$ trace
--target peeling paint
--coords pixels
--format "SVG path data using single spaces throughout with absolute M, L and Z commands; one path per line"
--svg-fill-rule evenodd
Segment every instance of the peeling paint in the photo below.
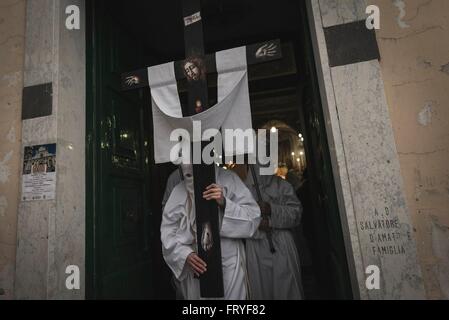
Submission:
M 432 67 L 432 63 L 424 58 L 425 57 L 418 57 L 417 59 L 417 63 L 418 67 L 420 67 L 426 69 L 430 68 Z
M 396 19 L 398 26 L 402 29 L 411 27 L 402 19 L 406 16 L 406 11 L 405 9 L 406 5 L 404 1 L 405 0 L 393 0 L 393 2 L 394 6 L 398 8 L 399 12 L 399 14 L 397 18 Z
M 433 103 L 431 102 L 427 102 L 425 106 L 422 110 L 418 115 L 418 123 L 423 126 L 427 126 L 431 124 L 432 123 Z
M 14 125 L 9 131 L 6 137 L 6 138 L 9 142 L 14 143 L 16 139 L 16 133 Z
M 11 151 L 7 153 L 0 162 L 0 183 L 5 183 L 9 181 L 9 176 L 11 175 L 10 170 L 10 169 L 7 164 L 11 159 L 13 154 L 13 151 Z
M 442 66 L 441 67 L 440 71 L 447 74 L 448 76 L 449 74 L 449 63 L 446 64 Z
M 2 195 L 1 197 L 0 195 L 0 217 L 2 218 L 6 216 L 6 211 L 8 206 L 8 202 L 6 197 Z

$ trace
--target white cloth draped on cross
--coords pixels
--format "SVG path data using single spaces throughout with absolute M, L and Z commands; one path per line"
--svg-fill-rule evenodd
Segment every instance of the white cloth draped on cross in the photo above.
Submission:
M 216 62 L 218 78 L 217 104 L 201 113 L 191 116 L 183 117 L 173 62 L 148 68 L 148 76 L 151 93 L 154 131 L 154 155 L 156 163 L 162 163 L 173 162 L 170 158 L 171 151 L 180 141 L 170 141 L 171 133 L 177 129 L 184 129 L 189 133 L 190 142 L 198 142 L 201 138 L 193 135 L 193 121 L 200 121 L 202 132 L 211 129 L 223 130 L 228 129 L 234 130 L 239 129 L 243 130 L 252 129 L 250 102 L 249 96 L 246 47 L 234 48 L 216 53 Z M 225 155 L 238 155 L 254 153 L 254 144 L 250 143 L 226 143 L 224 134 L 222 134 Z

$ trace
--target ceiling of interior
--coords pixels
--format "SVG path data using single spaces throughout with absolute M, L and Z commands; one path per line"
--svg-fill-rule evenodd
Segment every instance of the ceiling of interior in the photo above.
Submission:
M 202 14 L 204 29 L 205 48 L 208 53 L 250 43 L 260 42 L 276 38 L 281 38 L 298 30 L 300 25 L 300 9 L 297 1 L 277 0 L 203 0 L 202 5 Z M 182 13 L 182 0 L 155 1 L 129 0 L 125 1 L 115 0 L 107 3 L 118 7 L 129 30 L 133 30 L 138 38 L 145 42 L 146 47 L 151 50 L 155 57 L 161 59 L 168 57 L 184 57 L 184 41 Z

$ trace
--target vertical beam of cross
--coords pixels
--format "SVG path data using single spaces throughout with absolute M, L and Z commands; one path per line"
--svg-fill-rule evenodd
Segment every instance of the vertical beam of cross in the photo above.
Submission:
M 207 272 L 200 277 L 200 282 L 201 296 L 205 298 L 219 298 L 224 296 L 219 225 L 218 207 L 216 201 L 206 201 L 202 195 L 208 185 L 215 183 L 215 166 L 203 164 L 193 165 L 196 217 L 198 254 L 207 264 Z M 184 68 L 187 80 L 188 102 L 188 116 L 200 113 L 208 108 L 208 96 L 207 73 L 205 59 L 203 36 L 203 29 L 201 17 L 201 5 L 200 0 L 183 0 L 184 33 L 185 43 L 185 57 Z M 211 227 L 213 246 L 209 251 L 205 251 L 202 245 L 202 237 L 206 224 Z M 203 146 L 201 146 L 201 153 L 202 155 Z

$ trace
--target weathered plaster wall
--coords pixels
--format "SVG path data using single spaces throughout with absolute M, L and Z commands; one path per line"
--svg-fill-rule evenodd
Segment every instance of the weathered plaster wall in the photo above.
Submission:
M 376 32 L 382 59 L 380 64 L 385 84 L 385 89 L 403 176 L 406 196 L 416 236 L 419 260 L 421 264 L 427 297 L 433 299 L 449 299 L 449 0 L 375 0 L 370 2 L 379 6 L 381 11 L 381 29 Z
M 21 105 L 23 81 L 25 18 L 25 0 L 0 0 L 0 299 L 13 299 L 15 265 L 17 213 L 19 194 L 19 184 L 21 148 Z

